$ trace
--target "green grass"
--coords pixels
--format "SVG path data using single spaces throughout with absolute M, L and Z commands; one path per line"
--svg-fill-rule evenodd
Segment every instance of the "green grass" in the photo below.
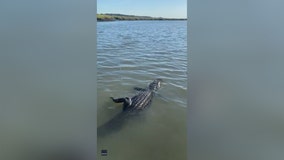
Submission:
M 97 14 L 97 20 L 100 21 L 110 21 L 115 19 L 112 17 L 113 16 L 102 14 Z

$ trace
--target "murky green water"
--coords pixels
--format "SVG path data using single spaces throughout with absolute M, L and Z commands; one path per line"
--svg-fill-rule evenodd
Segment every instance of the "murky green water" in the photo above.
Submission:
M 158 160 L 156 159 L 171 160 L 176 159 L 181 160 L 186 159 L 186 118 L 187 76 L 187 25 L 186 21 L 119 21 L 115 22 L 97 22 L 97 65 L 98 71 L 97 75 L 98 81 L 98 126 L 102 125 L 107 121 L 111 119 L 117 114 L 121 112 L 122 104 L 115 104 L 110 100 L 109 96 L 118 97 L 130 96 L 134 94 L 133 87 L 146 87 L 153 79 L 160 78 L 164 80 L 162 87 L 154 98 L 153 102 L 150 108 L 144 112 L 141 116 L 132 118 L 125 123 L 121 129 L 103 137 L 98 136 L 98 159 L 134 160 Z M 100 154 L 101 149 L 108 149 L 108 156 L 102 156 Z

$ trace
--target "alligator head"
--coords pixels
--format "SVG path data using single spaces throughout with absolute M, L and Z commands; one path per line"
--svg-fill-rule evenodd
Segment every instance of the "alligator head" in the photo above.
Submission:
M 157 91 L 161 86 L 161 82 L 164 80 L 160 79 L 156 79 L 151 83 L 149 85 L 149 89 L 155 91 Z

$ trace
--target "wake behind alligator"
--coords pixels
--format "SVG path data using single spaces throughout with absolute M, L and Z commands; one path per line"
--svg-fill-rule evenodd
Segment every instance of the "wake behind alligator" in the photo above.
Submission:
M 99 137 L 103 137 L 121 129 L 124 123 L 125 124 L 129 118 L 131 118 L 139 116 L 140 112 L 147 108 L 151 105 L 153 97 L 155 93 L 161 86 L 162 79 L 156 79 L 146 88 L 141 88 L 135 87 L 134 89 L 140 92 L 132 97 L 117 98 L 109 97 L 116 103 L 123 103 L 123 108 L 122 112 L 121 112 L 113 118 L 101 126 L 97 129 L 97 133 Z

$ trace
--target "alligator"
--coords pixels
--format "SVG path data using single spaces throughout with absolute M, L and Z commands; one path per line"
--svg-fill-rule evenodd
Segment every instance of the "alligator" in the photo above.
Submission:
M 131 112 L 140 111 L 150 106 L 153 97 L 155 92 L 156 91 L 160 88 L 162 80 L 160 79 L 156 79 L 151 83 L 150 83 L 148 87 L 144 89 L 142 88 L 135 87 L 134 89 L 141 92 L 138 94 L 132 97 L 119 98 L 115 99 L 113 97 L 109 97 L 116 103 L 123 103 L 123 112 Z
M 116 98 L 110 97 L 114 103 L 123 103 L 123 107 L 122 112 L 121 112 L 109 121 L 103 125 L 98 128 L 98 135 L 101 136 L 105 135 L 105 134 L 111 130 L 116 130 L 121 129 L 122 125 L 126 119 L 134 115 L 136 115 L 142 111 L 150 106 L 154 95 L 155 93 L 161 86 L 162 79 L 156 79 L 146 88 L 144 88 L 134 87 L 134 91 L 135 89 L 139 93 L 132 97 Z

